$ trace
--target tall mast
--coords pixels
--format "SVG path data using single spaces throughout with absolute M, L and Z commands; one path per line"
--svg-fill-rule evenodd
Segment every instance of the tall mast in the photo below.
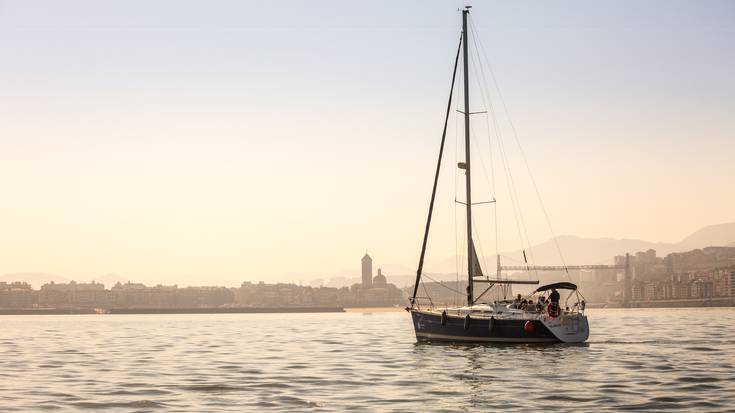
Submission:
M 467 295 L 468 305 L 473 305 L 473 270 L 474 250 L 472 238 L 472 211 L 471 188 L 470 149 L 470 119 L 469 86 L 468 51 L 469 37 L 467 27 L 467 22 L 470 6 L 463 8 L 463 30 L 462 34 L 463 40 L 464 95 L 464 120 L 465 142 L 465 164 L 466 186 L 467 247 L 468 249 L 467 257 L 468 261 L 468 278 Z

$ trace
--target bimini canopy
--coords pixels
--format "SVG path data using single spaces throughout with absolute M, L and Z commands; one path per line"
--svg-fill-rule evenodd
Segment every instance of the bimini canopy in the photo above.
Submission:
M 536 292 L 541 292 L 553 289 L 563 289 L 574 290 L 578 289 L 576 285 L 570 282 L 556 282 L 558 283 L 554 283 L 542 286 L 537 289 Z

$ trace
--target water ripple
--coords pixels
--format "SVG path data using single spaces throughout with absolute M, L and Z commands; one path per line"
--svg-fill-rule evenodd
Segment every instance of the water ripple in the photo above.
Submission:
M 412 411 L 460 412 L 497 410 L 521 412 L 544 410 L 565 411 L 726 411 L 735 405 L 735 332 L 721 328 L 735 323 L 735 309 L 686 309 L 648 310 L 590 310 L 592 336 L 584 345 L 441 345 L 416 343 L 407 313 L 274 314 L 59 316 L 4 316 L 0 350 L 0 402 L 3 411 L 174 411 L 178 412 L 231 411 L 399 412 Z

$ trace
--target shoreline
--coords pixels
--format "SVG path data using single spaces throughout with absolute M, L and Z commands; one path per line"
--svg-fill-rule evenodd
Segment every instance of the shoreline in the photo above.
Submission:
M 7 315 L 144 315 L 167 314 L 278 314 L 301 313 L 379 313 L 402 312 L 406 309 L 402 307 L 388 306 L 364 307 L 326 307 L 239 307 L 217 308 L 119 308 L 103 309 L 81 308 L 0 308 L 0 316 Z M 624 306 L 618 303 L 598 304 L 589 304 L 586 309 L 597 310 L 675 308 L 735 308 L 735 299 L 727 300 L 709 300 L 705 301 L 683 300 L 675 302 L 667 301 L 633 302 L 628 306 Z
M 256 314 L 279 313 L 336 313 L 345 312 L 344 307 L 261 307 L 257 308 L 251 307 L 207 308 L 126 308 L 94 309 L 82 308 L 64 309 L 60 308 L 0 309 L 0 315 L 95 315 L 112 315 L 137 314 L 141 315 L 152 314 Z
M 403 312 L 405 311 L 404 307 L 379 306 L 377 307 L 346 307 L 344 312 L 351 313 L 374 313 L 395 312 Z
M 638 308 L 705 308 L 728 307 L 735 307 L 735 297 L 716 297 L 718 298 L 698 299 L 655 300 L 643 301 L 633 301 L 626 305 L 622 303 L 588 303 L 587 308 L 602 309 Z

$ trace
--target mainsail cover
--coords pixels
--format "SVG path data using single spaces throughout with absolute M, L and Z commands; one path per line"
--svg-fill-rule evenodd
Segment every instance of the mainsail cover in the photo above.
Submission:
M 476 251 L 474 246 L 474 242 L 473 241 L 471 250 L 472 252 L 472 258 L 471 256 L 472 264 L 472 277 L 482 277 L 484 276 L 482 272 L 482 271 Z

